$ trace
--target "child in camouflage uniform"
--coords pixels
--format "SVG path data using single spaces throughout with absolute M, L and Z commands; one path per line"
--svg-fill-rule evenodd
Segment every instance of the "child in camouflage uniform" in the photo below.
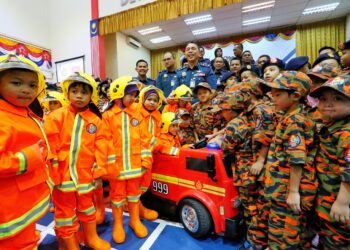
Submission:
M 222 109 L 228 106 L 236 113 L 236 117 L 230 121 L 226 127 L 222 147 L 225 156 L 230 155 L 236 159 L 232 165 L 233 177 L 234 184 L 238 189 L 240 198 L 242 202 L 246 223 L 248 227 L 251 220 L 251 217 L 255 215 L 257 211 L 256 202 L 258 195 L 255 183 L 255 177 L 250 174 L 250 170 L 249 168 L 254 162 L 252 147 L 252 136 L 253 128 L 249 126 L 248 118 L 244 112 L 244 96 L 234 91 L 224 102 L 221 106 Z
M 212 105 L 212 101 L 210 100 L 211 94 L 211 88 L 209 84 L 205 82 L 201 82 L 195 87 L 194 92 L 198 96 L 199 101 L 192 106 L 190 110 L 190 114 L 192 115 L 195 128 L 195 132 L 197 133 L 199 140 L 203 139 L 206 135 L 214 134 L 221 129 L 221 119 L 217 119 L 219 118 L 217 114 L 219 112 L 219 108 L 215 105 Z
M 264 198 L 267 202 L 258 217 L 257 223 L 251 225 L 249 232 L 251 242 L 256 244 L 257 235 L 254 235 L 252 228 L 267 224 L 268 245 L 269 249 L 309 249 L 311 246 L 311 240 L 306 228 L 306 218 L 305 213 L 311 210 L 316 193 L 317 183 L 315 176 L 315 169 L 313 165 L 314 159 L 316 153 L 315 136 L 315 124 L 302 113 L 302 104 L 310 89 L 311 81 L 305 73 L 293 71 L 283 71 L 274 81 L 264 83 L 270 88 L 275 108 L 281 115 L 278 121 L 273 139 L 269 149 L 265 175 L 264 190 Z M 259 246 L 263 245 L 261 241 Z M 261 233 L 258 237 L 263 236 Z M 268 218 L 264 217 L 268 214 Z
M 320 231 L 320 242 L 322 249 L 350 249 L 350 76 L 345 74 L 329 80 L 323 85 L 311 93 L 311 96 L 319 98 L 319 109 L 322 114 L 328 117 L 329 122 L 322 128 L 319 134 L 320 143 L 318 152 L 316 158 L 317 175 L 319 183 L 316 204 L 316 209 Z
M 191 124 L 193 123 L 192 120 L 192 118 L 189 112 L 185 109 L 178 109 L 176 113 L 180 119 L 179 124 L 179 129 L 178 134 L 181 145 L 182 146 L 188 144 L 194 144 L 197 140 L 197 136 Z

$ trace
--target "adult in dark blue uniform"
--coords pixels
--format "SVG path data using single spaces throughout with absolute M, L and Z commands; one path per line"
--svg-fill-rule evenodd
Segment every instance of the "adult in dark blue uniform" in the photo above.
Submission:
M 193 90 L 201 82 L 207 82 L 211 87 L 214 93 L 216 88 L 216 78 L 210 66 L 210 65 L 203 64 L 199 63 L 199 56 L 200 58 L 199 50 L 199 46 L 195 43 L 191 42 L 187 44 L 185 51 L 185 56 L 188 62 L 188 66 L 182 68 L 177 71 L 177 76 L 173 90 L 182 84 L 184 84 Z M 194 103 L 198 101 L 196 95 L 191 102 Z
M 159 72 L 158 75 L 156 82 L 156 87 L 162 90 L 164 94 L 165 97 L 168 97 L 172 90 L 175 83 L 176 77 L 175 59 L 174 55 L 170 52 L 166 52 L 164 55 L 163 59 L 164 65 L 166 69 Z
M 227 72 L 226 68 L 225 67 L 224 59 L 221 57 L 216 57 L 214 60 L 213 66 L 214 72 L 216 79 L 217 86 L 221 85 L 221 81 L 223 74 Z
M 211 61 L 211 66 L 213 70 L 215 70 L 214 65 L 215 59 L 217 57 L 222 57 L 224 62 L 224 69 L 228 71 L 229 69 L 230 71 L 230 66 L 227 60 L 223 57 L 223 53 L 222 48 L 216 48 L 214 52 L 214 55 L 216 57 L 212 60 Z
M 146 86 L 151 85 L 156 85 L 156 81 L 153 79 L 147 77 L 147 73 L 149 69 L 148 68 L 148 64 L 146 60 L 141 59 L 136 62 L 136 67 L 135 69 L 138 74 L 138 76 L 137 77 L 133 77 L 134 80 L 137 80 L 142 83 Z
M 206 58 L 204 58 L 205 52 L 205 51 L 204 47 L 200 46 L 199 45 L 199 50 L 200 54 L 199 59 L 199 63 L 203 64 L 204 65 L 210 66 L 211 64 L 211 63 L 210 59 Z

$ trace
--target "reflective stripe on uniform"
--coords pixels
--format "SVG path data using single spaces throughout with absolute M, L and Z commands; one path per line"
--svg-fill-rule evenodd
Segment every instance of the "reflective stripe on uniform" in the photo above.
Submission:
M 109 155 L 107 159 L 108 164 L 115 163 L 116 159 L 116 155 Z
M 116 179 L 128 179 L 141 176 L 143 172 L 142 169 L 142 168 L 133 170 L 125 171 L 121 171 L 119 176 L 116 177 Z
M 154 136 L 155 135 L 154 126 L 154 122 L 152 118 L 152 116 L 150 116 L 149 123 L 149 132 Z
M 145 149 L 146 150 L 141 150 L 141 158 L 148 157 L 152 156 L 151 150 Z
M 178 148 L 176 147 L 172 147 L 170 153 L 170 155 L 176 155 L 178 151 Z
M 95 207 L 93 206 L 90 207 L 84 210 L 78 210 L 79 213 L 82 213 L 86 215 L 90 215 L 96 212 Z
M 19 162 L 19 169 L 16 173 L 17 175 L 21 174 L 25 172 L 27 168 L 27 158 L 25 154 L 21 152 L 17 152 L 19 153 L 16 153 L 17 158 L 18 156 Z
M 128 115 L 126 112 L 122 112 L 122 143 L 123 161 L 123 169 L 127 171 L 131 169 L 130 162 L 131 162 L 130 157 L 130 140 L 129 121 Z
M 81 137 L 81 136 L 83 129 L 83 120 L 79 114 L 78 113 L 75 117 L 73 128 L 73 132 L 71 141 L 70 150 L 70 159 L 69 168 L 71 177 L 76 187 L 78 186 L 78 177 L 76 167 L 76 165 L 80 149 Z
M 150 143 L 150 149 L 151 147 L 152 149 L 155 144 L 157 140 L 156 137 L 153 136 Z
M 72 216 L 74 217 L 66 218 L 55 218 L 55 223 L 56 227 L 70 226 L 73 225 L 74 221 L 78 220 L 77 219 L 76 215 Z
M 137 196 L 127 196 L 128 203 L 129 202 L 138 202 L 140 198 L 140 195 L 135 195 Z
M 50 197 L 48 194 L 48 196 L 44 198 L 45 199 L 41 201 L 30 210 L 21 216 L 16 219 L 13 220 L 2 224 L 0 224 L 0 239 L 6 237 L 11 236 L 15 234 L 30 224 L 34 223 L 37 220 L 43 215 L 46 213 L 49 207 L 49 201 Z
M 126 200 L 127 199 L 122 199 L 121 201 L 117 201 L 111 200 L 113 206 L 120 207 L 124 204 L 125 204 Z
M 82 194 L 87 193 L 95 189 L 94 185 L 92 183 L 82 184 L 78 184 L 78 185 L 77 189 L 73 181 L 66 181 L 64 182 L 63 182 L 59 185 L 54 188 L 56 188 L 61 191 L 64 192 L 71 192 L 78 191 L 79 194 Z

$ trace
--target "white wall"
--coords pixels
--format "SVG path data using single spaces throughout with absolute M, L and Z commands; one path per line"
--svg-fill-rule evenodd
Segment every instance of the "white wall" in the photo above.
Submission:
M 39 46 L 45 48 L 50 49 L 49 27 L 49 20 L 51 15 L 48 10 L 49 8 L 49 1 L 45 0 L 32 0 L 28 1 L 24 0 L 1 0 L 0 30 L 0 34 L 1 33 L 7 36 Z
M 52 52 L 52 61 L 54 62 L 85 55 L 85 73 L 92 74 L 91 63 L 90 29 L 91 11 L 91 0 L 50 0 L 50 31 L 49 35 Z M 54 72 L 56 75 L 55 69 L 55 65 L 53 65 Z
M 153 2 L 157 1 L 155 0 L 100 0 L 99 3 L 99 16 L 102 17 L 114 14 L 123 11 Z
M 142 59 L 146 60 L 148 62 L 149 66 L 148 77 L 150 76 L 150 70 L 151 66 L 150 61 L 150 51 L 147 49 L 141 46 L 140 48 L 136 49 L 127 44 L 126 39 L 127 37 L 123 34 L 119 32 L 117 34 L 116 32 L 116 37 L 117 51 L 116 49 L 117 56 L 116 54 L 117 60 L 117 75 L 120 76 L 126 75 L 137 76 L 137 72 L 135 70 L 135 65 L 137 61 L 137 60 Z M 110 52 L 106 51 L 105 51 L 106 55 Z M 106 61 L 106 65 L 108 63 L 107 59 Z
M 116 33 L 115 33 L 104 36 L 105 58 L 106 72 L 106 76 L 113 79 L 113 80 L 117 78 L 118 77 L 117 58 L 117 42 Z

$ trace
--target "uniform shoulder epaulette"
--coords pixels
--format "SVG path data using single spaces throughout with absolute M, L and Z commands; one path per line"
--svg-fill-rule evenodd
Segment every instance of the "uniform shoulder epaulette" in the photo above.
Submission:
M 208 64 L 204 62 L 200 62 L 199 65 L 205 67 L 210 67 L 210 65 L 208 65 Z
M 159 73 L 157 74 L 165 73 L 166 70 L 163 70 L 159 71 Z

